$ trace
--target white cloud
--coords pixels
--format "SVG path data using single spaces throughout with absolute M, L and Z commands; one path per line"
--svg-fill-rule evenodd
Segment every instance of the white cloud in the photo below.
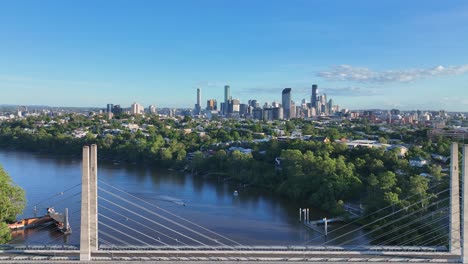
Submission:
M 371 89 L 352 86 L 346 86 L 348 87 L 343 87 L 325 88 L 321 88 L 322 91 L 328 95 L 337 96 L 367 96 L 373 96 L 379 94 L 377 90 L 375 89 Z
M 468 64 L 457 66 L 440 66 L 424 69 L 389 70 L 387 71 L 374 71 L 368 68 L 362 67 L 357 67 L 349 65 L 340 65 L 331 67 L 329 70 L 318 72 L 317 75 L 318 76 L 331 81 L 347 81 L 360 82 L 379 83 L 402 82 L 409 82 L 421 79 L 432 77 L 463 74 L 468 73 Z
M 200 88 L 202 89 L 206 88 L 210 88 L 223 89 L 223 88 L 225 85 L 229 85 L 228 83 L 224 83 L 219 81 L 208 81 L 204 80 L 202 81 L 197 81 L 195 85 Z
M 459 105 L 468 106 L 468 98 L 466 97 L 446 97 L 442 98 L 442 103 L 446 105 Z
M 329 96 L 352 96 L 356 97 L 365 96 L 373 96 L 379 94 L 378 89 L 373 89 L 351 86 L 344 87 L 319 87 L 319 94 L 326 94 Z M 275 88 L 257 87 L 255 88 L 249 88 L 241 90 L 240 93 L 249 94 L 275 94 L 279 96 L 281 95 L 281 91 L 285 88 Z M 309 87 L 306 88 L 302 87 L 296 88 L 292 87 L 293 97 L 300 96 L 308 98 L 311 96 L 311 88 Z

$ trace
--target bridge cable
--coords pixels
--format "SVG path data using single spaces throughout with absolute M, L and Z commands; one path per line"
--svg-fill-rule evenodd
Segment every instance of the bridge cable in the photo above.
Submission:
M 394 206 L 396 204 L 392 204 L 373 212 L 360 217 L 355 219 L 352 221 L 344 225 L 343 225 L 336 229 L 330 231 L 328 234 L 331 234 L 336 232 L 351 225 L 363 220 L 364 219 L 369 217 L 380 212 L 390 208 Z M 406 201 L 411 198 L 420 194 L 413 194 L 399 200 L 402 201 Z M 441 181 L 440 183 L 428 188 L 426 191 L 433 189 L 443 184 Z M 308 243 L 322 237 L 317 237 L 313 239 L 305 242 L 304 244 Z
M 439 209 L 424 216 L 420 218 L 416 218 L 409 222 L 401 226 L 398 227 L 403 228 L 405 228 L 411 225 L 421 221 L 431 216 L 433 216 L 434 213 L 439 212 L 445 211 L 448 208 L 444 207 Z M 390 234 L 395 232 L 395 230 L 391 230 L 389 231 L 372 238 L 369 242 L 375 241 Z M 399 239 L 404 236 L 409 234 L 405 233 L 402 233 L 404 234 L 400 234 L 397 236 L 392 238 L 388 241 L 384 241 L 388 243 L 392 241 L 393 240 Z
M 165 220 L 171 223 L 189 231 L 202 237 L 206 239 L 227 247 L 231 247 L 232 249 L 237 250 L 233 247 L 225 244 L 213 238 L 207 236 L 193 229 L 179 223 L 162 215 L 149 210 L 146 208 L 131 201 L 113 193 L 102 188 L 99 189 L 101 190 L 108 194 L 124 201 L 146 212 L 156 216 Z M 188 238 L 205 246 L 209 247 L 208 245 L 201 242 L 193 238 Z M 216 250 L 216 248 L 212 247 L 212 249 Z M 171 229 L 171 231 L 176 232 L 176 231 Z M 140 217 L 144 217 L 141 214 Z M 184 236 L 187 238 L 189 237 Z
M 167 244 L 148 235 L 135 229 L 123 224 L 118 222 L 119 221 L 113 220 L 113 219 L 102 214 L 100 214 L 100 216 L 105 218 L 111 221 L 127 228 L 133 231 L 138 233 L 139 234 L 156 241 L 159 243 L 163 244 L 167 246 L 169 246 L 169 244 Z M 141 243 L 143 243 L 151 248 L 157 248 L 149 244 L 144 242 L 145 241 L 141 241 Z M 102 223 L 105 227 L 106 225 Z M 124 235 L 128 236 L 127 234 Z M 169 254 L 167 253 L 166 253 L 167 255 Z
M 179 235 L 195 242 L 216 251 L 217 250 L 216 248 L 203 243 L 191 237 L 185 235 L 173 229 L 146 217 L 131 210 L 115 203 L 102 197 L 98 197 L 101 199 L 107 202 L 124 210 L 144 219 L 155 224 L 173 232 Z M 190 245 L 184 243 L 176 238 L 173 238 L 167 235 L 165 235 L 165 236 L 174 240 L 178 243 L 184 244 L 188 246 Z M 209 256 L 207 253 L 204 254 Z M 146 224 L 145 226 L 149 228 Z
M 182 241 L 179 241 L 178 239 L 167 236 L 171 239 L 177 242 L 178 243 L 185 245 L 186 246 L 190 246 Z M 166 244 L 164 245 L 170 246 L 172 246 L 166 243 L 165 243 L 160 240 L 156 240 L 155 238 L 151 238 L 159 243 Z M 155 247 L 147 243 L 140 240 L 139 240 L 140 242 L 145 244 L 149 246 L 151 247 L 149 248 L 153 248 Z M 124 241 L 120 239 L 118 241 L 122 243 L 124 244 L 122 245 L 129 245 Z M 181 250 L 177 247 L 173 247 L 175 248 L 175 250 L 179 251 Z M 206 253 L 201 253 L 206 255 L 209 257 L 213 257 Z M 133 240 L 134 238 L 127 234 L 123 234 L 126 236 L 130 236 Z M 130 229 L 131 228 L 127 226 L 122 224 L 125 227 Z M 106 225 L 107 228 L 113 229 L 113 228 Z M 117 231 L 118 233 L 122 233 L 123 232 Z
M 153 204 L 129 193 L 121 189 L 111 185 L 105 182 L 101 181 L 104 184 L 115 189 L 128 195 L 138 200 L 155 208 L 163 211 L 179 219 L 189 223 L 202 229 L 206 231 L 216 235 L 231 242 L 238 245 L 243 246 L 242 244 L 227 237 L 222 235 L 191 221 L 177 215 L 167 210 Z
M 144 245 L 152 247 L 151 246 L 151 245 L 142 240 L 128 234 L 111 226 L 101 222 L 100 224 L 112 230 L 113 231 L 125 236 L 138 242 Z M 128 246 L 131 244 L 124 244 L 124 246 Z M 150 254 L 147 252 L 145 252 L 145 254 Z M 124 240 L 120 240 L 118 241 L 122 241 Z
M 110 234 L 105 231 L 101 230 L 100 233 L 103 235 L 121 243 L 122 246 L 125 246 L 127 242 L 115 236 Z M 125 252 L 122 253 L 129 255 L 129 256 L 133 256 L 129 254 L 131 253 Z
M 393 237 L 382 242 L 377 245 L 386 245 L 395 240 L 397 240 L 410 234 L 423 228 L 427 228 L 428 226 L 429 225 L 434 224 L 441 221 L 446 219 L 448 216 L 446 215 L 444 215 L 437 218 L 433 219 L 428 222 L 423 224 L 423 225 L 417 227 L 409 230 L 395 237 Z M 414 219 L 417 220 L 422 220 L 423 218 L 427 218 L 428 216 L 432 216 L 429 214 L 421 219 Z M 413 221 L 412 221 L 413 223 L 415 222 Z
M 368 235 L 377 231 L 384 228 L 385 227 L 398 222 L 404 219 L 414 215 L 422 211 L 424 211 L 433 206 L 443 202 L 446 200 L 450 199 L 449 198 L 445 198 L 441 200 L 433 203 L 429 205 L 426 207 L 422 207 L 415 211 L 409 214 L 406 214 L 401 217 L 397 219 L 391 220 L 390 222 L 386 223 L 371 231 L 365 233 L 341 243 L 338 245 L 342 245 L 345 244 L 349 242 Z M 383 218 L 378 221 L 385 219 Z
M 62 195 L 67 192 L 81 185 L 81 182 L 77 184 L 64 190 L 42 200 L 31 206 L 37 206 L 47 201 L 55 198 Z
M 430 230 L 431 231 L 426 232 L 415 238 L 411 239 L 411 241 L 408 241 L 408 243 L 396 246 L 393 246 L 394 249 L 405 250 L 408 244 L 414 240 L 428 235 L 431 233 L 435 233 L 441 229 L 443 229 L 447 227 L 447 225 L 445 225 L 441 227 L 443 228 L 438 228 Z M 424 250 L 424 247 L 429 247 L 431 246 L 427 246 L 423 243 L 419 244 L 421 245 L 413 246 L 410 247 L 414 248 L 419 248 L 420 250 Z M 378 247 L 385 248 L 387 247 L 383 244 L 379 244 L 379 245 L 373 247 Z M 434 223 L 438 222 L 444 219 L 442 218 L 439 219 L 435 220 L 432 222 Z M 354 247 L 353 250 L 357 248 L 359 248 L 359 245 L 358 247 Z M 415 232 L 413 231 L 412 231 L 408 233 Z
M 136 223 L 146 228 L 170 239 L 178 242 L 179 243 L 186 245 L 184 246 L 189 246 L 189 245 L 181 241 L 179 241 L 175 238 L 168 235 L 150 227 L 151 226 L 145 225 L 125 215 L 119 213 L 113 210 L 102 205 L 99 205 L 102 207 L 107 210 L 111 211 L 113 213 L 126 218 L 126 219 Z M 158 239 L 152 238 L 153 239 L 157 241 L 159 243 L 166 244 L 164 245 L 170 246 L 169 244 L 165 243 L 158 237 Z M 210 257 L 213 257 L 206 253 L 204 254 Z M 177 247 L 175 247 L 176 250 L 181 250 Z
M 174 240 L 175 238 L 172 237 L 164 233 L 152 228 L 147 225 L 141 223 L 133 219 L 128 216 L 121 214 L 109 208 L 102 205 L 98 205 L 105 209 L 113 213 L 126 218 L 128 220 L 138 224 L 159 234 L 163 236 L 165 236 L 170 239 Z M 159 241 L 161 241 L 160 238 Z
M 353 230 L 339 236 L 335 238 L 324 243 L 325 244 L 335 241 L 340 238 L 367 227 L 391 216 L 401 212 L 410 208 L 422 202 L 431 198 L 433 197 L 426 197 L 426 198 L 404 207 L 396 211 L 378 219 L 373 221 Z M 440 192 L 435 195 L 438 195 L 445 192 L 449 190 L 450 189 L 446 189 L 446 190 Z M 313 241 L 312 240 L 305 242 L 307 243 L 311 241 Z
M 151 219 L 141 215 L 131 210 L 114 203 L 102 197 L 99 197 L 105 201 L 110 203 L 133 214 L 134 214 L 146 220 L 173 232 L 181 236 L 198 243 L 209 248 L 213 248 L 215 250 L 214 248 L 199 241 L 195 239 L 185 235 L 171 228 L 157 222 Z M 179 243 L 184 243 L 175 238 L 174 240 L 178 242 Z
M 445 224 L 440 226 L 432 230 L 427 231 L 420 235 L 416 237 L 411 238 L 410 240 L 406 241 L 402 244 L 402 246 L 406 246 L 410 244 L 410 243 L 414 241 L 430 234 L 433 233 L 437 234 L 436 232 L 440 230 L 442 230 L 449 227 L 451 225 L 448 223 Z M 443 234 L 444 236 L 448 236 L 448 234 Z

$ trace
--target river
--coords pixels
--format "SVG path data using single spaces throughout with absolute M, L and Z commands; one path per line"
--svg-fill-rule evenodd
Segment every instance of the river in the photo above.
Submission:
M 161 244 L 198 245 L 298 245 L 309 244 L 320 245 L 326 241 L 324 236 L 300 223 L 298 213 L 301 204 L 249 187 L 241 189 L 233 183 L 200 178 L 184 173 L 135 164 L 115 164 L 111 162 L 98 161 L 98 173 L 100 190 L 99 209 L 99 232 L 100 244 L 108 244 L 157 245 Z M 25 190 L 27 199 L 27 206 L 20 218 L 44 214 L 47 207 L 54 207 L 56 211 L 62 212 L 65 207 L 69 208 L 72 233 L 66 237 L 52 227 L 38 227 L 13 233 L 13 244 L 79 244 L 81 160 L 77 158 L 61 157 L 44 154 L 30 153 L 8 150 L 0 150 L 0 163 L 15 182 Z M 341 226 L 337 224 L 330 226 L 330 234 L 327 238 L 330 244 L 337 245 L 354 238 L 353 244 L 365 244 L 367 240 L 360 231 L 346 237 L 342 235 L 358 226 L 352 225 L 333 232 Z M 325 212 L 310 209 L 310 220 L 317 220 L 329 215 Z M 128 192 L 126 195 L 118 189 Z M 238 195 L 233 194 L 238 190 Z

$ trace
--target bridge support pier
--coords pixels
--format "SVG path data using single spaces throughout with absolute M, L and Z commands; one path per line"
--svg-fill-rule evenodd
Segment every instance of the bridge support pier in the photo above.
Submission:
M 449 236 L 449 249 L 450 253 L 457 255 L 461 255 L 461 246 L 460 239 L 461 235 L 460 216 L 460 193 L 459 176 L 458 143 L 452 143 L 451 148 L 451 153 L 450 176 L 450 213 L 449 217 L 450 221 Z
M 91 261 L 91 252 L 97 250 L 97 182 L 97 146 L 92 144 L 91 149 L 87 146 L 83 146 L 82 175 L 81 211 L 80 250 L 80 261 Z

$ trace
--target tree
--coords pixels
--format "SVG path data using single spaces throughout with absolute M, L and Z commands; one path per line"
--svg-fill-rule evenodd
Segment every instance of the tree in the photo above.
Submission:
M 11 235 L 6 224 L 15 220 L 16 216 L 22 212 L 25 206 L 26 201 L 24 191 L 18 186 L 14 184 L 8 174 L 4 170 L 0 164 L 0 244 L 5 243 L 11 239 Z
M 168 161 L 172 159 L 172 154 L 171 152 L 168 148 L 164 148 L 160 150 L 161 160 L 166 161 Z
M 433 176 L 437 181 L 439 181 L 441 180 L 443 175 L 442 173 L 442 169 L 440 165 L 431 164 L 429 167 L 429 174 Z
M 389 190 L 393 187 L 395 186 L 397 181 L 396 176 L 393 172 L 389 171 L 387 171 L 378 174 L 379 186 L 381 190 L 385 191 Z

